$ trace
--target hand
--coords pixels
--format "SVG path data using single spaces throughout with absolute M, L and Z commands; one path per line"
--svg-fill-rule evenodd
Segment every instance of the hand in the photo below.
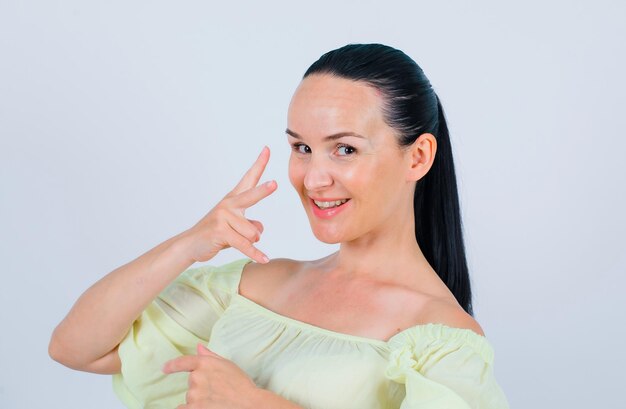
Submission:
M 274 180 L 257 186 L 260 178 L 269 160 L 269 148 L 265 147 L 253 165 L 246 173 L 234 189 L 225 196 L 217 205 L 194 226 L 182 234 L 189 243 L 185 247 L 189 249 L 190 257 L 197 262 L 203 262 L 212 258 L 221 250 L 230 247 L 234 247 L 250 258 L 260 263 L 265 263 L 269 261 L 266 255 L 257 249 L 253 244 L 259 241 L 264 228 L 262 224 L 258 221 L 245 218 L 245 210 L 276 191 L 277 185 Z
M 241 369 L 231 361 L 222 357 L 206 348 L 201 344 L 197 345 L 197 355 L 184 356 L 168 361 L 164 366 L 162 371 L 168 374 L 179 372 L 190 372 L 188 380 L 189 386 L 186 396 L 186 405 L 181 405 L 177 409 L 221 409 L 225 408 L 240 409 L 247 409 L 254 407 L 258 399 L 260 390 L 249 376 Z

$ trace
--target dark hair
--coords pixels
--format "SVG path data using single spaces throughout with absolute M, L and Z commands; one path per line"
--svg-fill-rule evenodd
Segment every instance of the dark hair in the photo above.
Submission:
M 349 44 L 340 48 L 327 52 L 308 68 L 302 79 L 312 74 L 328 74 L 356 81 L 362 81 L 378 89 L 383 95 L 383 114 L 386 123 L 397 131 L 399 146 L 409 146 L 423 133 L 432 133 L 437 141 L 437 150 L 431 169 L 416 184 L 414 198 L 415 232 L 418 245 L 429 263 L 454 295 L 458 302 L 468 314 L 473 315 L 471 289 L 463 237 L 458 193 L 451 146 L 447 125 L 442 106 L 428 79 L 416 62 L 400 50 L 381 44 Z

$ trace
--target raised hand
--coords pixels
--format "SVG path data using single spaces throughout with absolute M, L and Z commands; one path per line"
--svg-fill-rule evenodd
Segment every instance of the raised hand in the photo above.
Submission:
M 271 181 L 257 185 L 264 170 L 269 160 L 270 153 L 268 147 L 264 147 L 256 161 L 231 192 L 226 195 L 218 204 L 197 223 L 184 233 L 186 244 L 186 250 L 194 261 L 201 262 L 211 259 L 221 250 L 230 247 L 236 248 L 250 258 L 260 263 L 265 263 L 269 261 L 266 255 L 255 247 L 254 243 L 258 242 L 263 231 L 263 225 L 259 221 L 247 219 L 245 215 L 245 210 L 271 194 L 277 189 L 276 181 Z

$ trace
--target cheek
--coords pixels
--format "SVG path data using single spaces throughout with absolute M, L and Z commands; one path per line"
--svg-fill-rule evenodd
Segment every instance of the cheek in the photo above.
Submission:
M 402 175 L 401 168 L 394 163 L 389 161 L 372 163 L 367 166 L 359 166 L 349 170 L 344 175 L 344 179 L 355 195 L 360 196 L 368 207 L 371 206 L 381 210 L 387 207 L 394 202 L 394 197 L 398 195 L 402 188 Z
M 341 169 L 343 175 L 356 185 L 360 186 L 365 185 L 371 185 L 377 187 L 385 182 L 389 178 L 388 174 L 394 172 L 394 168 L 395 164 L 382 152 L 377 152 L 356 159 L 354 162 L 347 163 L 344 169 Z
M 334 179 L 339 181 L 348 192 L 349 193 L 360 196 L 367 191 L 367 186 L 371 183 L 372 171 L 368 169 L 370 167 L 364 166 L 349 166 L 337 170 Z

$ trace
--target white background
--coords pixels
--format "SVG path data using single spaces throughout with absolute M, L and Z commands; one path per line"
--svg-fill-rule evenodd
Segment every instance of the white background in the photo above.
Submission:
M 289 146 L 284 135 L 288 102 L 303 73 L 322 53 L 349 43 L 380 42 L 403 50 L 421 65 L 442 99 L 449 121 L 457 170 L 477 318 L 495 349 L 495 374 L 514 408 L 569 408 L 616 407 L 623 399 L 626 246 L 624 141 L 626 8 L 621 1 L 444 2 L 352 1 L 213 3 L 206 1 L 150 2 L 16 1 L 0 0 L 0 257 L 2 261 L 0 293 L 0 408 L 120 408 L 106 376 L 71 371 L 51 360 L 46 353 L 50 334 L 83 290 L 105 274 L 194 224 L 233 186 L 266 143 L 273 152 L 264 180 L 276 178 L 280 189 L 247 214 L 263 221 L 267 229 L 259 246 L 271 256 L 311 260 L 335 249 L 316 241 L 286 174 Z M 211 262 L 217 264 L 239 258 L 240 254 L 226 251 Z

